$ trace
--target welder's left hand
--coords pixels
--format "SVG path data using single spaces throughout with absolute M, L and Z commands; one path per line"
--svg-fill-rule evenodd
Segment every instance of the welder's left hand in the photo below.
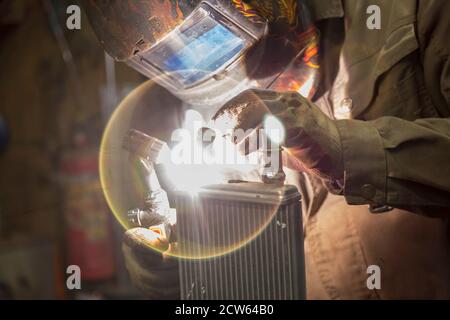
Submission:
M 246 131 L 260 127 L 267 115 L 272 114 L 278 118 L 284 125 L 286 130 L 286 138 L 283 145 L 286 149 L 283 161 L 286 166 L 302 171 L 310 172 L 330 181 L 335 182 L 343 179 L 344 173 L 340 136 L 334 120 L 330 119 L 317 107 L 311 102 L 295 92 L 280 93 L 266 90 L 247 90 L 231 100 L 222 107 L 213 118 L 215 126 L 220 130 L 239 129 Z M 242 145 L 246 144 L 248 136 L 243 139 L 238 139 L 233 142 Z M 240 148 L 247 153 L 257 151 L 248 149 L 248 143 L 246 148 Z
M 178 261 L 170 257 L 169 252 L 173 249 L 167 239 L 146 228 L 134 228 L 127 231 L 125 234 L 122 248 L 124 255 L 126 267 L 129 273 L 132 283 L 144 293 L 147 298 L 155 300 L 178 299 L 180 296 L 179 289 L 178 266 Z

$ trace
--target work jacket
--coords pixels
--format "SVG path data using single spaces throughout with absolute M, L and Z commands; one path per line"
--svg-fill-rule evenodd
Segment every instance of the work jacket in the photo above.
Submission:
M 450 20 L 450 0 L 403 0 L 393 1 L 369 0 L 311 0 L 309 4 L 315 21 L 321 32 L 321 78 L 319 90 L 314 99 L 315 104 L 337 122 L 342 141 L 345 178 L 342 189 L 326 187 L 320 179 L 302 173 L 299 178 L 299 187 L 303 196 L 303 207 L 308 299 L 425 298 L 450 298 L 450 242 L 448 222 L 450 215 Z M 378 12 L 380 21 L 379 30 L 366 21 Z

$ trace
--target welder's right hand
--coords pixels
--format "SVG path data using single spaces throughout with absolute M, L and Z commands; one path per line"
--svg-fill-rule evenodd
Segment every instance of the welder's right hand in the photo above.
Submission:
M 222 132 L 231 132 L 232 141 L 238 145 L 239 150 L 246 154 L 256 151 L 260 147 L 260 143 L 248 143 L 251 139 L 257 137 L 257 129 L 262 127 L 264 120 L 270 114 L 279 119 L 283 125 L 286 132 L 286 136 L 283 146 L 290 158 L 284 160 L 285 164 L 296 170 L 313 174 L 323 179 L 338 190 L 342 184 L 344 178 L 343 147 L 336 121 L 328 117 L 313 103 L 296 92 L 280 92 L 257 89 L 250 89 L 239 94 L 224 105 L 213 118 L 215 127 Z M 242 134 L 236 134 L 239 130 Z
M 122 248 L 124 253 L 126 266 L 129 272 L 133 284 L 145 294 L 147 298 L 156 300 L 179 299 L 179 286 L 178 263 L 175 259 L 170 258 L 166 253 L 170 250 L 170 245 L 167 239 L 148 229 L 142 228 L 135 228 L 127 231 L 125 234 Z

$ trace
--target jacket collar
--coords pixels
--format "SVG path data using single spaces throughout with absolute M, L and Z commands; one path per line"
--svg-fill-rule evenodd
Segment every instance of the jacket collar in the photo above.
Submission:
M 321 20 L 331 18 L 336 18 L 344 16 L 344 12 L 342 2 L 342 0 L 304 0 L 311 12 L 312 18 L 314 22 Z

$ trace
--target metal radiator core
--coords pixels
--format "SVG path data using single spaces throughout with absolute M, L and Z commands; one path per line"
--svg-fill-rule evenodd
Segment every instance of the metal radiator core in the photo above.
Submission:
M 295 187 L 291 186 L 278 187 L 260 183 L 243 182 L 218 185 L 206 187 L 194 196 L 179 192 L 176 196 L 177 220 L 177 234 L 180 250 L 193 259 L 180 259 L 181 298 L 185 300 L 220 299 L 305 299 L 305 282 L 303 240 L 301 215 L 300 196 Z M 227 254 L 210 257 L 215 253 L 238 247 Z

